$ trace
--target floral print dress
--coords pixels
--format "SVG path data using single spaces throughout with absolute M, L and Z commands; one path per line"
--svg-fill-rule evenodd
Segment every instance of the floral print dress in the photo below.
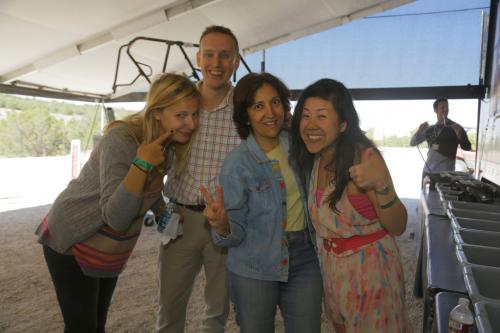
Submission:
M 411 331 L 406 314 L 404 294 L 404 279 L 401 261 L 398 248 L 394 237 L 388 234 L 374 242 L 337 254 L 332 251 L 327 251 L 328 246 L 324 246 L 324 239 L 337 238 L 347 238 L 357 235 L 367 235 L 380 231 L 383 227 L 377 218 L 369 220 L 353 208 L 345 191 L 337 204 L 340 214 L 334 213 L 329 207 L 328 196 L 334 189 L 334 185 L 328 185 L 320 199 L 317 191 L 316 184 L 319 163 L 317 159 L 313 168 L 308 199 L 308 206 L 316 232 L 321 267 L 323 274 L 324 298 L 326 312 L 332 322 L 345 325 L 346 332 L 351 333 L 365 332 L 374 333 L 399 333 Z

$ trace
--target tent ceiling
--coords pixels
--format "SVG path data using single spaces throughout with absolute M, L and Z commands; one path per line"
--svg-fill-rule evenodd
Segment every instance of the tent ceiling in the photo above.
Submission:
M 23 87 L 36 88 L 40 86 L 49 87 L 77 95 L 81 92 L 93 96 L 110 98 L 145 89 L 147 82 L 140 78 L 133 87 L 121 88 L 113 95 L 112 88 L 119 46 L 129 43 L 134 37 L 143 36 L 178 41 L 197 43 L 200 34 L 207 25 L 220 24 L 231 28 L 238 38 L 243 55 L 308 35 L 407 3 L 413 0 L 193 0 L 189 1 L 173 0 L 74 0 L 70 1 L 58 0 L 1 0 L 0 5 L 0 43 L 2 50 L 0 58 L 0 91 L 16 92 L 17 86 L 21 92 Z M 149 64 L 155 73 L 161 71 L 166 46 L 140 41 L 134 45 L 132 52 L 140 61 Z M 166 70 L 191 73 L 180 52 L 173 47 Z M 117 84 L 129 82 L 137 75 L 137 70 L 130 61 L 122 57 Z M 187 53 L 194 63 L 195 48 L 186 48 Z M 50 89 L 38 89 L 41 95 Z

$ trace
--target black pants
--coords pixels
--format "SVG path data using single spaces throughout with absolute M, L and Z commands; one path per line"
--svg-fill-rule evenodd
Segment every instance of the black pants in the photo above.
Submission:
M 47 246 L 43 246 L 43 250 L 46 262 L 54 284 L 59 305 L 62 313 L 65 325 L 64 333 L 104 333 L 107 314 L 111 299 L 117 282 L 117 278 L 93 278 L 84 275 L 73 255 L 64 255 L 56 252 Z

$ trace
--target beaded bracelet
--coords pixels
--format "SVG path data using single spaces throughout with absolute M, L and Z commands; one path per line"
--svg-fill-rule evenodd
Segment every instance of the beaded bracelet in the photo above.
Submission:
M 382 209 L 386 209 L 394 205 L 398 199 L 398 198 L 395 194 L 394 196 L 390 201 L 385 204 L 378 206 Z
M 151 170 L 153 166 L 152 164 L 137 157 L 133 160 L 133 164 L 144 171 L 147 172 Z

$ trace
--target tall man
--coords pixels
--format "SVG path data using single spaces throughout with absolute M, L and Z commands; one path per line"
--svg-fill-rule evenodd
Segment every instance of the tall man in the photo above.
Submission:
M 422 180 L 428 173 L 438 173 L 442 171 L 454 171 L 456 154 L 458 145 L 464 150 L 471 151 L 471 144 L 463 127 L 448 118 L 449 108 L 447 99 L 441 97 L 434 101 L 433 106 L 437 119 L 436 124 L 429 126 L 428 122 L 425 122 L 420 125 L 417 131 L 411 139 L 410 145 L 415 146 L 426 140 L 428 144 L 429 149 L 422 176 Z
M 200 114 L 200 127 L 193 139 L 190 156 L 183 172 L 177 177 L 174 172 L 169 174 L 165 190 L 167 196 L 176 200 L 183 216 L 183 235 L 165 246 L 160 246 L 159 263 L 159 305 L 156 329 L 159 332 L 171 332 L 180 333 L 184 332 L 187 306 L 195 278 L 203 265 L 206 278 L 205 295 L 206 311 L 200 332 L 223 332 L 229 309 L 228 295 L 225 284 L 225 266 L 227 251 L 214 245 L 211 240 L 209 225 L 203 215 L 204 204 L 203 197 L 199 191 L 200 185 L 204 185 L 209 191 L 215 192 L 215 188 L 218 184 L 218 174 L 224 158 L 240 141 L 232 117 L 233 110 L 231 76 L 238 67 L 240 62 L 238 41 L 232 31 L 222 26 L 209 26 L 202 34 L 199 42 L 200 46 L 196 59 L 204 77 L 199 86 L 203 100 L 203 107 Z

